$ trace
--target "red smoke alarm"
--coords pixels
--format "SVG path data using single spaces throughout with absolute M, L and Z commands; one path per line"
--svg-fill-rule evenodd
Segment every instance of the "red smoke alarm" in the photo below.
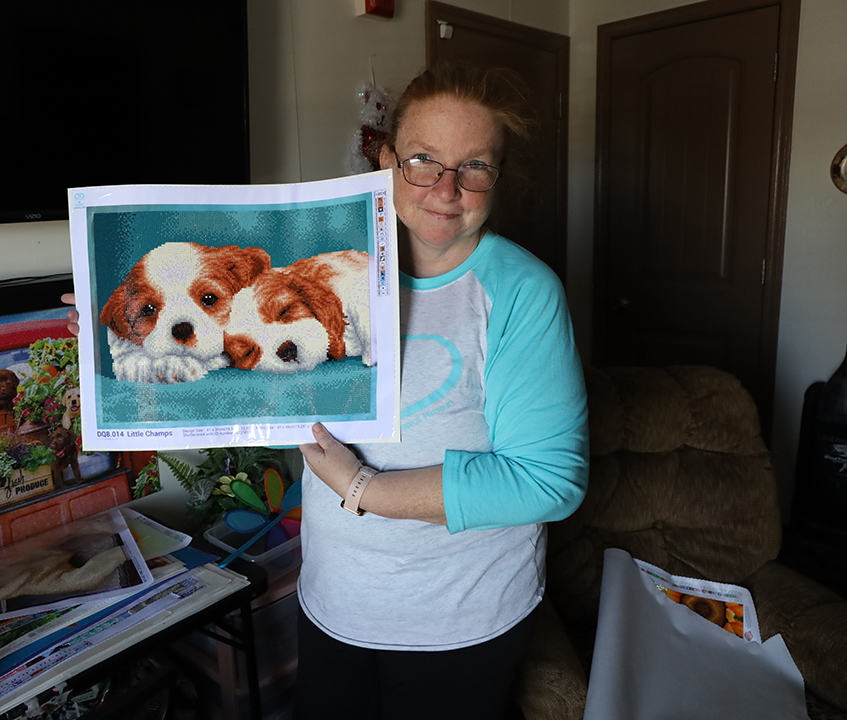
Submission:
M 356 15 L 367 15 L 385 18 L 393 18 L 394 14 L 394 0 L 356 0 Z

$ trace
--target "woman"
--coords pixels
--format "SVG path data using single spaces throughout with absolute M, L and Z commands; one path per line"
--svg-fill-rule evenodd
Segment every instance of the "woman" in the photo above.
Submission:
M 546 266 L 522 249 L 483 228 L 494 201 L 498 169 L 527 128 L 520 111 L 522 99 L 504 75 L 442 65 L 415 78 L 397 104 L 393 135 L 381 150 L 381 166 L 394 171 L 394 203 L 401 227 L 402 442 L 349 447 L 336 442 L 320 424 L 312 430 L 317 443 L 304 445 L 303 562 L 299 587 L 301 607 L 298 718 L 504 718 L 511 683 L 531 629 L 531 613 L 543 595 L 546 536 L 541 523 L 571 515 L 583 498 L 587 480 L 587 417 L 583 380 L 561 284 Z M 339 497 L 345 509 L 364 510 L 362 517 L 339 508 Z
M 531 632 L 533 611 L 543 595 L 546 534 L 542 523 L 568 517 L 581 502 L 587 483 L 587 411 L 582 373 L 562 286 L 552 271 L 526 251 L 483 228 L 493 206 L 500 169 L 528 133 L 523 97 L 505 74 L 445 65 L 426 71 L 413 80 L 397 105 L 393 134 L 380 152 L 381 167 L 394 170 L 394 206 L 402 224 L 400 237 L 402 366 L 401 375 L 402 439 L 401 443 L 342 446 L 319 424 L 312 428 L 316 443 L 300 446 L 307 464 L 303 479 L 303 561 L 298 589 L 300 604 L 297 720 L 344 718 L 496 720 L 505 717 L 512 681 Z

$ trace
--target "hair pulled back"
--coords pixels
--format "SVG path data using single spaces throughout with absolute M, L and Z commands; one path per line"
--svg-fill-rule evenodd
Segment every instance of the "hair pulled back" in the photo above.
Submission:
M 442 96 L 473 102 L 489 110 L 504 130 L 503 165 L 508 165 L 508 171 L 504 172 L 504 177 L 522 175 L 521 169 L 529 153 L 530 142 L 534 135 L 536 120 L 526 84 L 516 72 L 503 68 L 485 69 L 463 63 L 441 62 L 422 72 L 411 81 L 397 102 L 394 112 L 392 129 L 386 141 L 392 148 L 410 107 L 415 103 Z

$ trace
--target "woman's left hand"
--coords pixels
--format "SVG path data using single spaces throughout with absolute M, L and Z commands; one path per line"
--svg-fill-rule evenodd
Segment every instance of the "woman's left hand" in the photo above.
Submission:
M 306 461 L 313 472 L 336 493 L 343 498 L 362 463 L 348 447 L 335 439 L 322 424 L 318 423 L 311 428 L 317 443 L 300 445 L 300 449 Z

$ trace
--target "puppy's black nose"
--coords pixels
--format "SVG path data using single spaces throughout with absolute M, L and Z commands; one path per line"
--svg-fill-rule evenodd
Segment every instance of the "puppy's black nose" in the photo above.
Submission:
M 297 361 L 298 351 L 296 344 L 292 341 L 285 341 L 277 350 L 277 356 L 285 362 Z
M 172 335 L 175 340 L 180 343 L 184 343 L 188 341 L 193 334 L 193 324 L 186 322 L 182 322 L 172 326 Z

